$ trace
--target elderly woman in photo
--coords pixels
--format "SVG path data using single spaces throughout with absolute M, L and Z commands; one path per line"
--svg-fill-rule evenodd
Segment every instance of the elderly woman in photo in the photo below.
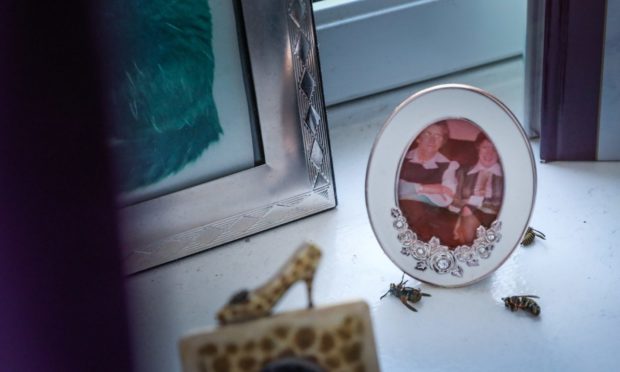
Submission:
M 449 138 L 449 132 L 446 122 L 441 122 L 428 126 L 415 140 L 415 148 L 407 153 L 401 170 L 398 188 L 399 205 L 409 224 L 421 240 L 428 240 L 434 236 L 438 237 L 443 244 L 454 245 L 453 231 L 457 216 L 447 209 L 453 202 L 453 198 L 457 188 L 457 181 L 455 173 L 459 167 L 458 163 L 447 158 L 439 151 Z
M 461 244 L 472 244 L 477 227 L 481 225 L 488 227 L 497 217 L 501 205 L 503 193 L 503 174 L 498 155 L 494 145 L 484 134 L 480 132 L 474 143 L 478 153 L 478 161 L 474 166 L 460 168 L 457 173 L 458 186 L 450 210 L 461 214 L 454 229 L 454 239 Z

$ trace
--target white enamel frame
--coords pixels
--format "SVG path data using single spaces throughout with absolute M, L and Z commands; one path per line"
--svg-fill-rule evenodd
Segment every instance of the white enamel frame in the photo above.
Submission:
M 536 171 L 533 154 L 526 135 L 517 119 L 508 108 L 495 97 L 477 88 L 465 85 L 450 84 L 433 87 L 419 92 L 409 97 L 395 109 L 382 128 L 375 141 L 371 152 L 366 175 L 366 200 L 368 216 L 375 234 L 384 252 L 402 271 L 422 282 L 444 287 L 458 287 L 467 285 L 483 279 L 499 267 L 509 256 L 519 243 L 527 228 L 535 200 L 536 182 Z M 390 213 L 392 209 L 398 206 L 395 183 L 398 178 L 402 157 L 414 138 L 428 125 L 449 118 L 466 119 L 478 125 L 495 145 L 502 163 L 504 172 L 504 200 L 497 220 L 502 222 L 500 242 L 495 243 L 490 257 L 480 261 L 478 266 L 466 266 L 461 276 L 437 273 L 432 270 L 417 270 L 415 258 L 401 253 L 402 245 L 397 236 Z

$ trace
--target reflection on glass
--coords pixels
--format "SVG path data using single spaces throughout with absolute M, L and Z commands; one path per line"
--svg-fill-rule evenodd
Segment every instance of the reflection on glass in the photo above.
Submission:
M 482 225 L 488 228 L 497 217 L 502 203 L 504 183 L 503 170 L 497 151 L 492 141 L 472 122 L 461 119 L 449 119 L 430 124 L 414 139 L 412 145 L 404 152 L 397 188 L 400 208 L 420 240 L 428 241 L 434 236 L 440 239 L 441 243 L 453 249 L 460 245 L 470 245 L 474 240 L 477 227 Z
M 101 5 L 100 12 L 103 27 L 102 36 L 107 47 L 105 52 L 107 95 L 110 120 L 113 124 L 109 130 L 109 144 L 116 161 L 117 181 L 122 204 L 133 203 L 169 193 L 255 166 L 255 152 L 253 134 L 253 111 L 247 97 L 244 58 L 244 43 L 239 43 L 234 2 L 192 0 L 180 2 L 133 0 L 110 0 Z

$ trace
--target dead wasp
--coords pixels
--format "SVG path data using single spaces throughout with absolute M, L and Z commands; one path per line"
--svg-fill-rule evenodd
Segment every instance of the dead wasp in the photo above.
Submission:
M 404 285 L 408 282 L 404 280 L 404 273 L 399 284 L 390 283 L 390 288 L 384 295 L 380 297 L 380 301 L 389 294 L 399 298 L 402 303 L 409 309 L 417 313 L 417 310 L 412 306 L 408 303 L 416 303 L 420 301 L 422 296 L 430 297 L 431 295 L 426 293 L 422 293 L 419 289 L 416 289 L 411 287 L 407 287 Z
M 501 298 L 504 303 L 506 308 L 507 306 L 511 311 L 515 311 L 519 309 L 523 310 L 530 313 L 535 316 L 539 315 L 541 310 L 539 305 L 532 298 L 538 299 L 540 297 L 533 295 L 522 295 L 518 296 L 513 296 Z
M 521 242 L 522 247 L 523 246 L 529 246 L 533 242 L 536 237 L 538 237 L 544 240 L 546 239 L 546 238 L 545 234 L 529 226 Z

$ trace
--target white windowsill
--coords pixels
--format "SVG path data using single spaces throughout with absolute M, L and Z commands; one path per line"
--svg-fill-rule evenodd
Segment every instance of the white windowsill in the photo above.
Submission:
M 365 170 L 371 145 L 381 125 L 395 106 L 408 95 L 430 84 L 456 82 L 476 85 L 497 95 L 521 118 L 523 104 L 522 61 L 512 60 L 507 62 L 332 107 L 328 111 L 331 142 L 339 206 L 335 209 L 132 276 L 127 281 L 136 370 L 140 372 L 181 371 L 177 343 L 180 337 L 195 329 L 215 326 L 215 312 L 239 289 L 257 287 L 274 273 L 303 240 L 312 240 L 322 247 L 324 255 L 314 283 L 314 299 L 318 306 L 362 298 L 370 305 L 381 369 L 388 372 L 461 370 L 465 371 L 584 370 L 615 370 L 620 361 L 617 332 L 620 327 L 620 297 L 618 293 L 620 255 L 616 252 L 620 226 L 620 162 L 559 162 L 537 165 L 538 177 L 537 201 L 531 224 L 548 235 L 548 239 L 527 248 L 520 247 L 497 272 L 481 282 L 462 289 L 441 289 L 423 285 L 424 291 L 433 294 L 419 303 L 417 314 L 406 310 L 395 297 L 378 300 L 392 282 L 400 281 L 401 273 L 383 253 L 372 233 L 365 210 L 364 192 Z M 541 296 L 542 317 L 535 319 L 523 313 L 512 313 L 503 307 L 500 297 L 515 294 L 535 294 Z M 275 311 L 303 308 L 306 304 L 305 289 L 297 284 L 283 299 Z M 534 152 L 538 154 L 538 142 L 533 142 Z M 420 285 L 411 279 L 410 285 Z

